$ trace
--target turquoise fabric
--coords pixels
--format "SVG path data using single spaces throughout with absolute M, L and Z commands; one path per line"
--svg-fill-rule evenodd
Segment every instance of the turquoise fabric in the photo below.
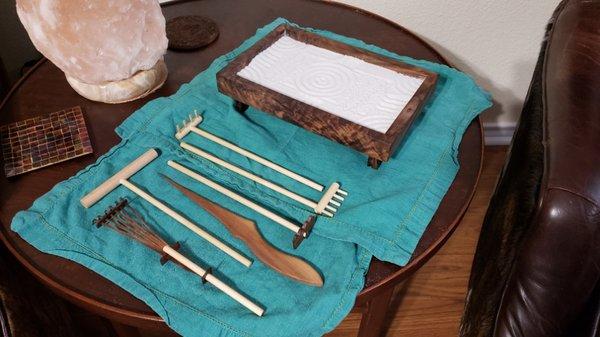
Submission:
M 40 250 L 76 261 L 99 273 L 147 303 L 174 329 L 185 336 L 319 336 L 335 327 L 352 308 L 356 295 L 363 288 L 364 276 L 372 256 L 401 265 L 408 261 L 418 241 L 458 171 L 457 150 L 464 131 L 475 116 L 491 105 L 489 95 L 480 89 L 467 75 L 445 66 L 401 56 L 357 40 L 325 31 L 308 29 L 319 34 L 437 72 L 440 79 L 429 102 L 392 159 L 376 171 L 367 167 L 364 155 L 252 108 L 243 116 L 232 109 L 231 99 L 217 92 L 215 74 L 232 60 L 286 19 L 278 19 L 263 28 L 232 52 L 216 59 L 210 67 L 181 88 L 175 95 L 151 101 L 133 114 L 116 130 L 123 140 L 96 162 L 73 177 L 59 184 L 35 202 L 29 210 L 18 213 L 13 220 L 12 229 Z M 196 108 L 204 114 L 202 128 L 260 154 L 325 185 L 338 180 L 349 195 L 334 219 L 319 219 L 310 238 L 296 250 L 291 249 L 291 232 L 178 173 L 166 165 L 167 160 L 173 159 L 255 200 L 291 219 L 301 222 L 311 213 L 293 202 L 180 149 L 173 136 L 176 124 Z M 213 218 L 162 181 L 156 173 L 163 173 L 199 193 L 256 222 L 266 239 L 281 249 L 305 259 L 321 272 L 325 281 L 324 288 L 311 287 L 288 280 L 266 267 L 257 259 L 249 270 L 238 263 L 124 188 L 119 187 L 88 210 L 80 206 L 80 198 L 149 148 L 158 148 L 160 156 L 130 180 L 250 257 L 251 253 L 240 241 L 235 239 Z M 207 283 L 201 286 L 199 278 L 171 263 L 161 266 L 156 253 L 105 228 L 97 229 L 91 225 L 91 220 L 119 197 L 127 197 L 165 239 L 182 242 L 182 252 L 201 265 L 213 267 L 215 274 L 266 308 L 266 315 L 260 319 Z M 200 146 L 225 159 L 315 199 L 319 197 L 318 193 L 280 176 L 261 166 L 190 133 L 184 141 Z

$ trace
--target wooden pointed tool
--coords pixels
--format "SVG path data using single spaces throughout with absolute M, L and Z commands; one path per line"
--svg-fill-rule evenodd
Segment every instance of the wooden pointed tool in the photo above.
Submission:
M 258 230 L 254 222 L 238 215 L 206 199 L 167 177 L 163 175 L 163 178 L 187 197 L 199 205 L 216 218 L 236 237 L 245 242 L 255 256 L 265 264 L 283 275 L 300 282 L 320 287 L 324 284 L 321 276 L 314 268 L 304 261 L 294 256 L 285 253 L 275 248 L 264 239 Z

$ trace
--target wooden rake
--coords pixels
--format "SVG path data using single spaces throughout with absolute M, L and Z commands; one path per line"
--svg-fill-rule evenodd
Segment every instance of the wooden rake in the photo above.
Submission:
M 317 214 L 333 217 L 337 210 L 341 205 L 348 193 L 340 188 L 340 184 L 334 181 L 317 202 L 309 199 L 239 167 L 225 161 L 215 156 L 185 142 L 180 142 L 181 147 L 212 162 L 268 188 L 289 198 L 310 208 Z M 321 192 L 325 190 L 324 186 L 317 183 L 266 159 L 236 145 L 201 129 L 197 127 L 204 119 L 196 111 L 184 120 L 182 126 L 177 125 L 177 130 L 175 137 L 180 140 L 191 132 L 195 133 L 205 138 L 229 149 L 247 158 L 257 162 L 274 170 L 294 180 Z

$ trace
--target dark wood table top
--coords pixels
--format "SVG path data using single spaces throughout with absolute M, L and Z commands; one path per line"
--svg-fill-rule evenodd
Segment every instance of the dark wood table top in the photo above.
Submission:
M 0 238 L 27 269 L 55 292 L 81 306 L 114 320 L 139 327 L 151 328 L 163 325 L 162 320 L 145 304 L 106 279 L 84 267 L 62 258 L 39 252 L 10 230 L 10 222 L 16 212 L 28 208 L 34 200 L 48 191 L 57 183 L 75 174 L 119 142 L 114 130 L 127 116 L 150 100 L 175 93 L 181 84 L 189 81 L 208 66 L 213 59 L 235 48 L 258 29 L 279 17 L 284 17 L 303 26 L 325 29 L 344 35 L 358 38 L 400 54 L 447 64 L 444 58 L 430 46 L 403 28 L 385 19 L 352 7 L 327 2 L 292 0 L 205 0 L 201 1 L 182 1 L 164 5 L 163 10 L 167 19 L 177 16 L 195 14 L 210 17 L 219 25 L 220 35 L 216 41 L 205 49 L 193 52 L 168 52 L 165 59 L 170 73 L 166 84 L 154 94 L 134 102 L 112 105 L 94 102 L 82 98 L 68 85 L 62 72 L 49 62 L 42 60 L 14 87 L 0 107 L 0 125 L 79 104 L 84 109 L 95 153 L 91 155 L 75 159 L 10 179 L 0 175 Z M 432 256 L 449 236 L 460 221 L 473 195 L 481 170 L 483 146 L 481 126 L 478 118 L 469 127 L 461 143 L 459 157 L 461 168 L 455 180 L 422 238 L 409 264 L 405 268 L 373 259 L 368 273 L 365 287 L 356 300 L 359 305 L 375 295 L 404 280 Z

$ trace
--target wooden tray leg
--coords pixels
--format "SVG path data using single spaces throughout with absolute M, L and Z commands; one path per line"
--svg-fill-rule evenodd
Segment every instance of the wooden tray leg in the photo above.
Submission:
M 368 160 L 368 166 L 374 169 L 378 169 L 382 163 L 382 161 L 378 159 L 371 157 L 369 157 Z
M 236 100 L 234 102 L 234 109 L 240 113 L 244 113 L 248 108 L 249 107 L 247 104 L 240 102 Z

